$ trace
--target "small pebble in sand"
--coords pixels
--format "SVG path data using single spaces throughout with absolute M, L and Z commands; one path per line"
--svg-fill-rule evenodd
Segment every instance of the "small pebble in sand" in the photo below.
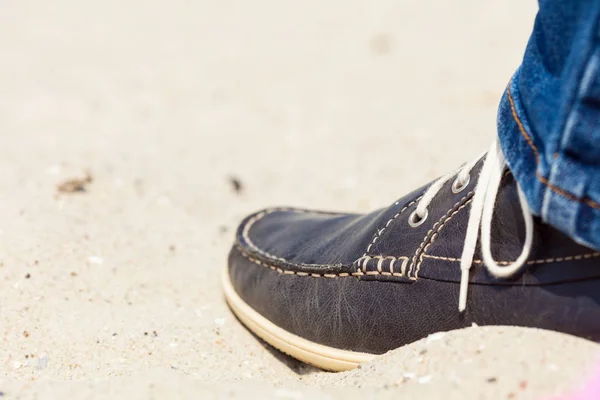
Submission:
M 31 274 L 29 273 L 28 272 L 25 276 L 26 280 L 27 279 L 31 278 Z
M 26 338 L 30 336 L 30 333 L 28 331 L 24 331 L 23 334 L 24 337 Z
M 237 195 L 242 194 L 243 190 L 244 190 L 244 186 L 241 180 L 238 178 L 234 176 L 230 176 L 229 178 L 229 182 L 233 190 Z
M 17 370 L 21 368 L 22 367 L 22 363 L 19 361 L 14 361 L 12 367 L 13 365 L 13 369 Z
M 38 362 L 37 369 L 40 370 L 47 368 L 49 361 L 48 356 L 44 354 L 38 358 Z
M 92 175 L 88 171 L 83 178 L 75 178 L 69 179 L 63 182 L 57 186 L 58 192 L 63 193 L 69 194 L 81 192 L 85 192 L 88 185 L 92 183 L 93 179 Z
M 404 374 L 403 372 L 403 377 L 407 379 L 414 379 L 416 378 L 416 374 L 411 372 L 405 372 Z
M 89 256 L 88 258 L 88 262 L 91 264 L 102 265 L 104 261 L 102 257 L 96 256 Z
M 426 376 L 419 377 L 417 381 L 420 384 L 426 384 L 430 382 L 432 378 L 432 376 L 430 375 L 424 375 Z
M 495 383 L 497 382 L 497 378 L 495 377 L 491 377 L 486 380 L 489 383 Z
M 221 326 L 225 324 L 225 318 L 216 318 L 214 321 L 216 325 L 217 325 Z

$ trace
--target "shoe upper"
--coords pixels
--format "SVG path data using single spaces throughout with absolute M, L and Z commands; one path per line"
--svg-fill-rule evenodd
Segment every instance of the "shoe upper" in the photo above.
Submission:
M 466 312 L 458 312 L 458 292 L 461 275 L 460 262 L 471 204 L 477 179 L 473 179 L 456 194 L 449 181 L 429 205 L 427 218 L 415 227 L 408 222 L 427 186 L 415 190 L 388 207 L 365 215 L 332 213 L 284 208 L 266 209 L 246 218 L 239 227 L 229 261 L 229 272 L 234 288 L 249 305 L 271 321 L 295 334 L 325 345 L 358 351 L 381 353 L 438 331 L 479 324 L 505 324 L 541 327 L 592 337 L 600 333 L 600 324 L 584 318 L 599 318 L 600 284 L 600 253 L 580 245 L 538 219 L 534 219 L 534 240 L 529 259 L 521 272 L 508 279 L 499 279 L 488 273 L 477 253 L 470 272 L 469 298 Z M 503 179 L 498 193 L 492 224 L 492 254 L 499 264 L 509 264 L 520 255 L 525 235 L 516 182 L 508 172 Z M 574 312 L 578 313 L 575 319 L 565 320 L 564 316 Z M 481 165 L 477 165 L 472 174 L 477 177 Z M 369 341 L 363 336 L 368 331 Z

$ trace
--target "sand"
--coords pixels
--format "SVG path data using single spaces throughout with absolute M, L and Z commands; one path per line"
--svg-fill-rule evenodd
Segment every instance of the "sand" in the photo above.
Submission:
M 360 212 L 387 205 L 411 189 L 455 168 L 484 150 L 494 137 L 496 105 L 521 56 L 535 15 L 535 2 L 462 0 L 347 1 L 205 1 L 167 0 L 82 2 L 74 0 L 4 2 L 0 16 L 0 388 L 6 399 L 50 398 L 135 399 L 184 397 L 203 398 L 348 398 L 418 396 L 429 398 L 539 398 L 567 390 L 583 378 L 598 355 L 597 344 L 555 333 L 513 328 L 471 328 L 435 337 L 401 348 L 353 371 L 340 374 L 325 373 L 287 358 L 256 339 L 237 322 L 223 302 L 219 279 L 237 222 L 248 213 L 265 206 L 282 205 Z

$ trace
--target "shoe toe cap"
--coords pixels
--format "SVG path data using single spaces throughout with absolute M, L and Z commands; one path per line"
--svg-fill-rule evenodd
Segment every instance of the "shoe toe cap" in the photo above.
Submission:
M 270 261 L 302 265 L 351 264 L 359 257 L 360 247 L 348 242 L 348 237 L 353 232 L 347 227 L 362 217 L 354 214 L 330 213 L 288 208 L 272 208 L 260 211 L 247 217 L 239 226 L 236 237 L 236 243 L 243 251 Z

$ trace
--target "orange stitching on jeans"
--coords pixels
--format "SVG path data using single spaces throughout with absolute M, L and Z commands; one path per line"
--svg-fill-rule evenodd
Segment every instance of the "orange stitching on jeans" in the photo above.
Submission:
M 538 150 L 533 141 L 531 137 L 526 131 L 522 123 L 518 117 L 516 111 L 510 88 L 512 81 L 512 79 L 507 88 L 507 93 L 513 117 L 518 126 L 520 131 L 531 148 L 535 154 L 536 159 L 536 163 L 539 164 L 540 155 Z
M 571 200 L 585 203 L 587 205 L 593 208 L 600 209 L 600 204 L 592 200 L 588 197 L 580 198 L 551 183 L 537 172 L 536 173 L 537 178 L 552 190 L 557 193 Z
M 600 204 L 587 197 L 581 198 L 551 183 L 536 170 L 536 176 L 540 182 L 556 193 L 565 197 L 573 201 L 581 202 L 595 209 L 600 209 Z M 536 160 L 536 164 L 540 164 L 540 154 L 531 137 L 524 127 L 516 112 L 514 102 L 510 88 L 512 80 L 507 87 L 507 95 L 510 105 L 513 117 L 521 133 L 534 153 Z

